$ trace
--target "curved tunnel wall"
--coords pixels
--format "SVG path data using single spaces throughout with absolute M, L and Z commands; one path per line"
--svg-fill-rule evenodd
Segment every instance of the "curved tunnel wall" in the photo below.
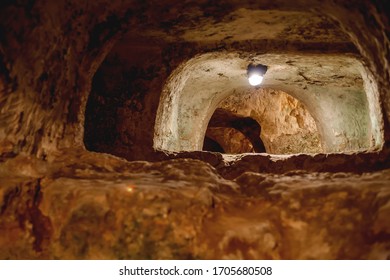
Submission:
M 38 4 L 35 9 L 36 15 L 48 20 L 36 21 L 25 13 L 25 4 L 15 5 L 10 2 L 1 11 L 1 26 L 6 40 L 11 39 L 9 44 L 2 44 L 1 79 L 1 117 L 0 140 L 3 152 L 26 153 L 42 158 L 53 155 L 55 151 L 75 147 L 83 148 L 84 119 L 85 107 L 88 98 L 92 76 L 118 37 L 118 33 L 132 20 L 132 28 L 145 24 L 145 20 L 171 19 L 177 20 L 177 10 L 186 10 L 184 2 L 177 1 L 178 9 L 164 10 L 163 14 L 160 6 L 148 6 L 154 13 L 143 10 L 135 10 L 143 15 L 137 18 L 131 17 L 131 3 L 125 2 L 119 3 L 98 1 L 93 5 L 83 5 L 83 9 L 79 9 L 74 3 L 69 6 L 69 2 L 57 1 L 52 3 L 53 13 L 43 12 Z M 384 133 L 388 144 L 390 139 L 389 125 L 390 115 L 390 89 L 389 85 L 390 69 L 388 61 L 388 55 L 390 48 L 389 39 L 386 32 L 388 25 L 385 1 L 358 1 L 352 7 L 348 1 L 303 1 L 295 2 L 279 0 L 272 2 L 272 8 L 284 10 L 314 11 L 337 20 L 359 51 L 368 69 L 378 86 L 380 103 L 369 101 L 370 112 L 375 108 L 380 116 L 376 119 L 371 117 L 375 146 L 379 146 Z M 260 5 L 251 1 L 242 1 L 239 5 L 253 9 L 259 9 Z M 43 57 L 37 65 L 30 64 L 36 57 Z M 381 122 L 382 111 L 385 117 L 385 123 Z M 14 40 L 16 34 L 24 40 Z M 81 10 L 77 15 L 73 13 L 75 9 Z M 226 1 L 234 7 L 234 1 Z M 199 18 L 199 14 L 194 14 L 193 18 Z M 18 12 L 19 16 L 15 17 L 13 12 Z M 91 18 L 88 14 L 98 15 Z M 104 33 L 108 36 L 98 36 Z
M 207 124 L 212 114 L 222 100 L 236 92 L 248 90 L 249 86 L 246 77 L 246 68 L 249 61 L 268 65 L 269 69 L 264 79 L 262 86 L 287 92 L 305 104 L 308 110 L 315 120 L 320 134 L 323 147 L 325 152 L 342 152 L 364 150 L 376 148 L 383 143 L 383 136 L 377 131 L 380 126 L 381 117 L 379 112 L 374 110 L 378 106 L 377 94 L 373 85 L 367 87 L 367 80 L 362 78 L 361 73 L 363 68 L 361 64 L 355 57 L 342 55 L 299 55 L 267 54 L 249 58 L 249 54 L 221 52 L 200 55 L 184 63 L 173 72 L 166 84 L 162 93 L 156 119 L 154 141 L 154 148 L 171 151 L 188 151 L 201 150 Z M 365 89 L 369 91 L 366 95 Z

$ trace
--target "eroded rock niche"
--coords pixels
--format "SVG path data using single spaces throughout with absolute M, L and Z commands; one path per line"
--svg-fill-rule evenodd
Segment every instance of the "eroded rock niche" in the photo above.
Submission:
M 133 43 L 119 44 L 107 57 L 93 78 L 91 92 L 86 107 L 84 142 L 88 150 L 92 151 L 108 153 L 132 160 L 153 158 L 153 144 L 154 122 L 160 95 L 166 74 L 168 65 L 164 65 L 163 60 L 174 60 L 167 54 L 163 54 L 165 45 L 152 45 L 139 38 Z
M 243 117 L 249 117 L 256 121 L 261 127 L 261 134 L 256 136 L 264 143 L 265 148 L 265 152 L 273 154 L 317 153 L 323 152 L 319 135 L 315 121 L 308 111 L 303 103 L 282 91 L 264 88 L 265 89 L 251 89 L 246 92 L 234 94 L 222 101 L 219 105 L 217 111 L 222 109 Z M 255 152 L 253 145 L 248 137 L 236 129 L 231 127 L 223 127 L 209 124 L 205 135 L 213 139 L 219 143 L 227 153 L 236 153 Z M 216 114 L 214 113 L 210 120 L 214 119 Z

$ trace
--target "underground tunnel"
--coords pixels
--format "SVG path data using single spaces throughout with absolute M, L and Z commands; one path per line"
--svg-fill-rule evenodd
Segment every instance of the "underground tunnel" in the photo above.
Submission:
M 356 0 L 352 6 L 350 1 L 225 1 L 223 5 L 215 1 L 149 1 L 142 3 L 98 0 L 91 4 L 80 1 L 50 1 L 39 0 L 26 3 L 0 3 L 0 259 L 390 259 L 390 161 L 389 157 L 390 117 L 389 15 L 384 1 Z M 248 65 L 263 65 L 267 67 L 260 85 L 252 86 L 248 80 Z
M 261 102 L 270 104 L 266 110 L 264 106 L 258 108 L 247 109 L 259 119 L 268 119 L 264 125 L 270 132 L 272 125 L 277 132 L 284 126 L 286 131 L 276 135 L 267 135 L 267 146 L 279 146 L 283 151 L 282 143 L 290 142 L 304 147 L 300 149 L 296 147 L 290 148 L 298 153 L 311 148 L 316 152 L 346 152 L 372 149 L 382 144 L 380 133 L 376 130 L 380 126 L 376 112 L 369 112 L 368 97 L 374 104 L 377 93 L 364 91 L 363 79 L 359 71 L 363 71 L 361 64 L 352 58 L 327 55 L 294 56 L 290 55 L 268 55 L 258 58 L 253 58 L 269 65 L 270 70 L 266 73 L 262 87 L 289 92 L 290 96 L 284 93 L 283 97 L 275 96 L 275 92 L 261 95 L 257 103 L 261 106 Z M 174 73 L 162 93 L 155 126 L 154 147 L 171 151 L 184 151 L 201 150 L 206 129 L 211 116 L 220 103 L 238 102 L 245 98 L 240 92 L 250 91 L 250 86 L 246 78 L 246 65 L 248 60 L 240 58 L 238 54 L 213 53 L 195 58 L 179 68 L 179 73 Z M 299 122 L 305 132 L 294 140 L 289 140 L 287 135 L 294 135 L 294 125 L 299 127 Z M 248 104 L 240 106 L 244 108 L 256 103 L 255 98 L 256 92 L 250 92 L 245 95 Z M 322 140 L 323 151 L 318 144 L 300 143 L 306 138 L 311 138 L 313 143 L 316 137 Z M 278 108 L 271 109 L 271 104 L 275 105 L 276 100 L 284 97 L 284 103 Z M 288 117 L 295 114 L 296 119 L 289 129 Z M 302 113 L 298 113 L 299 108 L 290 107 L 290 102 L 295 102 L 301 109 Z M 303 102 L 298 104 L 296 99 L 291 100 L 291 94 Z M 239 105 L 229 105 L 234 111 Z M 276 137 L 281 143 L 274 143 Z M 238 96 L 235 101 L 230 99 Z

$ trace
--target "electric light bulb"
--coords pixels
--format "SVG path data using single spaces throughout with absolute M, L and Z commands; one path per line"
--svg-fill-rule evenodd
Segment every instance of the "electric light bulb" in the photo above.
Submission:
M 263 76 L 262 76 L 258 74 L 253 74 L 248 78 L 250 85 L 255 86 L 259 85 L 261 84 L 263 80 Z

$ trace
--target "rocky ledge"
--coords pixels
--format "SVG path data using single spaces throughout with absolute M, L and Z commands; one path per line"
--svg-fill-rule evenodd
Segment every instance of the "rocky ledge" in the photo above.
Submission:
M 281 174 L 246 172 L 231 180 L 224 179 L 210 164 L 194 159 L 175 159 L 152 163 L 148 162 L 129 162 L 109 155 L 86 152 L 75 153 L 68 151 L 50 162 L 19 156 L 2 160 L 0 170 L 0 259 L 390 259 L 390 170 L 359 174 L 351 173 L 320 173 L 297 170 Z

